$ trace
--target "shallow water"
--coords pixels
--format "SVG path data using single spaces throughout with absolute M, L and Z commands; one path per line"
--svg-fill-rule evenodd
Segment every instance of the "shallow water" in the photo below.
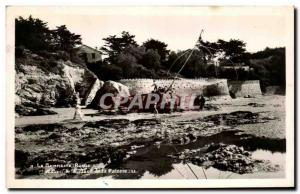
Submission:
M 250 135 L 241 134 L 237 131 L 224 132 L 208 137 L 199 138 L 197 141 L 184 145 L 173 145 L 169 144 L 153 145 L 141 148 L 125 162 L 116 168 L 135 169 L 136 173 L 128 175 L 124 174 L 119 174 L 112 177 L 112 178 L 125 179 L 129 178 L 144 179 L 197 179 L 212 179 L 247 178 L 282 178 L 285 174 L 284 165 L 285 167 L 285 140 L 264 138 L 257 137 Z M 167 156 L 169 154 L 182 151 L 186 149 L 193 149 L 200 148 L 212 142 L 217 143 L 234 144 L 239 146 L 243 146 L 245 150 L 252 152 L 252 157 L 256 159 L 270 160 L 272 164 L 280 166 L 280 170 L 276 172 L 258 172 L 246 174 L 239 174 L 227 171 L 222 171 L 212 167 L 205 169 L 201 167 L 190 163 L 186 164 L 182 162 L 175 161 Z
M 241 174 L 235 173 L 228 171 L 222 171 L 212 167 L 205 169 L 199 166 L 195 165 L 191 163 L 185 164 L 184 163 L 172 164 L 173 169 L 169 172 L 163 175 L 158 177 L 150 172 L 146 171 L 141 178 L 144 179 L 158 179 L 156 178 L 165 179 L 241 179 L 254 178 L 258 179 L 269 178 L 283 178 L 285 175 L 284 167 L 285 161 L 285 153 L 277 152 L 273 153 L 269 151 L 262 150 L 258 150 L 253 152 L 253 158 L 260 159 L 265 159 L 267 158 L 273 162 L 273 163 L 281 165 L 282 169 L 277 172 L 257 172 L 246 174 Z M 191 168 L 193 171 L 192 173 Z

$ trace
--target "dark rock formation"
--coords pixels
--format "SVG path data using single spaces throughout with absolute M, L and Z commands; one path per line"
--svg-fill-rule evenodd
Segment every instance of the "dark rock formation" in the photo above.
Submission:
M 19 115 L 28 116 L 33 116 L 48 115 L 52 115 L 57 114 L 56 112 L 48 109 L 42 108 L 37 108 L 21 105 L 17 105 L 15 106 L 15 110 Z
M 67 107 L 75 105 L 75 96 L 76 92 L 79 92 L 81 97 L 85 97 L 89 91 L 91 86 L 95 83 L 96 76 L 82 65 L 76 64 L 69 61 L 65 61 L 62 59 L 55 58 L 51 55 L 45 55 L 41 56 L 37 54 L 33 53 L 26 49 L 24 49 L 21 55 L 16 56 L 16 63 L 15 67 L 16 71 L 15 80 L 15 87 L 16 95 L 15 99 L 16 109 L 16 113 L 20 115 L 34 115 L 55 114 L 52 112 L 40 108 L 51 107 Z

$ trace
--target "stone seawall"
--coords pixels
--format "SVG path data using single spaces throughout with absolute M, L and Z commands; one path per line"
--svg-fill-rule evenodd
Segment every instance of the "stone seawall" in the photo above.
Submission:
M 230 94 L 232 97 L 252 97 L 262 95 L 260 84 L 259 80 L 248 80 L 246 81 L 228 81 L 228 85 Z
M 285 89 L 283 87 L 279 86 L 269 86 L 265 88 L 265 93 L 263 94 L 268 95 L 285 95 Z
M 201 78 L 199 79 L 176 79 L 172 86 L 172 91 L 177 95 L 189 95 L 194 94 L 199 95 L 203 94 L 203 95 L 208 97 L 213 96 L 228 96 L 229 92 L 227 83 L 227 79 L 215 79 Z M 172 83 L 174 79 L 160 79 L 156 80 L 150 79 L 123 79 L 119 81 L 119 82 L 125 85 L 129 88 L 130 95 L 151 93 L 154 88 L 154 83 L 159 87 L 164 88 L 168 88 Z
M 154 85 L 153 87 L 154 82 L 153 79 L 123 79 L 119 81 L 118 82 L 128 87 L 130 94 L 130 95 L 143 94 L 151 93 L 151 90 L 152 92 Z

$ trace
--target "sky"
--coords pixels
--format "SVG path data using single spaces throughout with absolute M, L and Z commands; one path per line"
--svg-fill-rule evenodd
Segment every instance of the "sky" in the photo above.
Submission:
M 204 30 L 202 37 L 205 41 L 210 41 L 237 39 L 243 40 L 247 44 L 246 50 L 250 52 L 255 52 L 263 49 L 267 47 L 278 47 L 285 46 L 287 31 L 286 21 L 287 7 L 267 7 L 261 8 L 253 7 L 249 8 L 241 7 L 224 8 L 220 7 L 134 7 L 9 7 L 7 13 L 14 17 L 27 17 L 31 15 L 44 21 L 48 22 L 48 26 L 52 29 L 60 25 L 66 25 L 71 32 L 81 35 L 83 44 L 93 47 L 101 47 L 105 43 L 102 39 L 110 35 L 119 35 L 123 31 L 127 31 L 136 36 L 135 40 L 140 44 L 148 39 L 152 38 L 160 40 L 168 44 L 168 48 L 172 50 L 183 50 L 193 47 L 202 29 Z

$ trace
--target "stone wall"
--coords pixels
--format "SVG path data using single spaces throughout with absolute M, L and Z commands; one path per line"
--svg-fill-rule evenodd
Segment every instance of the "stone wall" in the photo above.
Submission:
M 262 95 L 260 84 L 259 80 L 249 80 L 245 81 L 228 81 L 228 85 L 230 94 L 232 97 L 253 97 L 257 96 Z
M 153 91 L 153 86 L 154 82 L 153 79 L 123 79 L 117 82 L 127 86 L 129 90 L 130 94 L 130 95 L 143 94 L 151 93 L 152 89 Z
M 189 95 L 194 94 L 199 95 L 203 94 L 205 96 L 228 96 L 229 92 L 227 83 L 227 79 L 215 79 L 201 78 L 199 79 L 176 79 L 175 81 L 172 79 L 160 79 L 156 80 L 150 79 L 123 79 L 119 81 L 121 83 L 125 85 L 129 88 L 130 95 L 151 93 L 154 88 L 154 82 L 158 87 L 167 88 L 174 82 L 172 86 L 172 91 L 177 95 Z

